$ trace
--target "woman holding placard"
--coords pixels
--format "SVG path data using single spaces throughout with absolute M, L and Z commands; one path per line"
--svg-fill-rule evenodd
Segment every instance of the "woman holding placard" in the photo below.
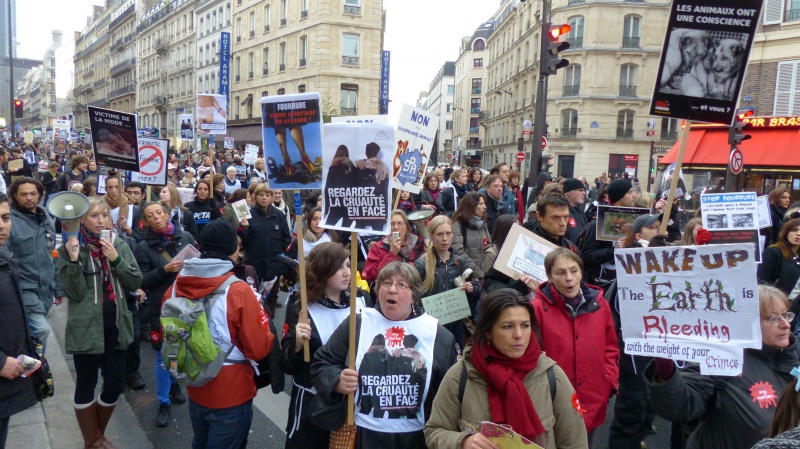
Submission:
M 759 349 L 744 349 L 742 374 L 738 376 L 704 376 L 699 373 L 699 365 L 692 365 L 683 370 L 676 370 L 673 360 L 656 358 L 644 371 L 648 401 L 657 414 L 671 421 L 684 422 L 699 418 L 700 423 L 690 436 L 686 445 L 686 449 L 714 448 L 737 449 L 749 449 L 765 435 L 773 419 L 780 394 L 793 378 L 789 372 L 800 364 L 800 350 L 790 331 L 790 322 L 795 316 L 789 309 L 789 302 L 785 294 L 777 288 L 762 284 L 758 288 L 760 323 L 763 346 Z
M 366 308 L 356 317 L 356 370 L 346 369 L 350 339 L 350 320 L 343 321 L 333 333 L 324 346 L 317 350 L 311 366 L 311 373 L 317 394 L 329 402 L 345 400 L 346 394 L 355 393 L 355 422 L 357 429 L 355 445 L 357 449 L 391 448 L 414 449 L 426 449 L 423 426 L 430 415 L 432 403 L 446 372 L 457 360 L 454 336 L 421 309 L 418 272 L 408 264 L 396 261 L 385 266 L 379 274 L 376 282 L 379 301 L 374 309 Z
M 778 234 L 776 243 L 767 248 L 762 255 L 762 262 L 758 267 L 758 277 L 759 283 L 771 284 L 783 291 L 792 303 L 791 310 L 796 314 L 800 313 L 800 217 L 792 217 L 783 224 Z M 797 327 L 795 322 L 794 331 Z
M 309 449 L 328 449 L 329 431 L 319 427 L 312 422 L 310 404 L 316 394 L 312 383 L 311 370 L 311 363 L 303 361 L 303 344 L 309 341 L 311 358 L 326 343 L 336 328 L 350 315 L 350 282 L 351 272 L 349 251 L 339 244 L 332 242 L 322 242 L 307 255 L 305 262 L 309 323 L 299 323 L 301 305 L 299 301 L 292 301 L 288 308 L 285 323 L 286 332 L 281 343 L 280 363 L 284 373 L 293 376 L 293 385 L 286 432 L 286 448 Z M 357 310 L 372 306 L 370 295 L 359 288 L 357 292 Z

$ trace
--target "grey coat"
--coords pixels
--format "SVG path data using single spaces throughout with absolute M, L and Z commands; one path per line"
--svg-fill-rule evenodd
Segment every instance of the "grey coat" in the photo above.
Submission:
M 485 244 L 489 243 L 491 238 L 489 233 L 487 224 L 483 222 L 480 228 L 476 228 L 469 225 L 464 225 L 458 221 L 453 224 L 452 250 L 454 254 L 464 256 L 470 259 L 478 268 L 473 275 L 477 279 L 483 279 L 483 272 L 482 266 Z
M 56 260 L 52 255 L 56 239 L 56 233 L 54 221 L 41 207 L 37 207 L 36 214 L 22 212 L 13 207 L 11 211 L 12 229 L 5 247 L 12 254 L 14 259 L 19 265 L 19 275 L 24 305 L 27 313 L 40 313 L 45 314 L 53 304 L 54 297 L 63 296 L 58 272 L 56 268 Z

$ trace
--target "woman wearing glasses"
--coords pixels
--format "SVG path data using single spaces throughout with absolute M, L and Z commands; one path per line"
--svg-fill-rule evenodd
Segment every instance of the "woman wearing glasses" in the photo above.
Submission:
M 73 356 L 76 374 L 74 401 L 75 412 L 86 447 L 114 447 L 103 436 L 118 399 L 124 388 L 126 349 L 134 340 L 132 315 L 126 304 L 126 292 L 138 289 L 142 281 L 142 275 L 131 251 L 127 244 L 112 233 L 108 239 L 101 238 L 101 231 L 108 231 L 109 215 L 108 206 L 103 198 L 90 198 L 90 209 L 81 219 L 80 237 L 69 239 L 59 250 L 58 264 L 64 293 L 69 300 L 66 333 L 66 351 Z M 99 397 L 95 397 L 99 369 L 102 373 L 103 387 Z
M 375 309 L 365 308 L 356 319 L 356 370 L 346 369 L 349 341 L 349 320 L 343 321 L 324 346 L 317 351 L 311 366 L 314 388 L 329 402 L 345 400 L 346 395 L 355 392 L 355 423 L 357 427 L 356 448 L 387 448 L 426 449 L 423 427 L 430 414 L 433 399 L 447 370 L 457 361 L 454 337 L 432 317 L 426 314 L 420 306 L 420 281 L 417 271 L 407 263 L 394 260 L 380 271 L 376 282 L 379 300 Z
M 316 393 L 312 384 L 311 363 L 304 362 L 303 347 L 305 342 L 309 342 L 311 358 L 316 351 L 326 343 L 336 328 L 349 316 L 350 306 L 350 287 L 351 271 L 349 251 L 340 244 L 328 241 L 315 246 L 306 257 L 306 268 L 309 323 L 299 322 L 300 308 L 300 301 L 293 301 L 287 310 L 286 321 L 286 332 L 281 343 L 280 363 L 285 373 L 293 376 L 293 385 L 287 427 L 286 448 L 309 449 L 327 449 L 329 444 L 329 432 L 312 423 L 310 404 Z M 358 289 L 356 300 L 356 307 L 358 311 L 373 304 L 368 293 Z M 316 207 L 313 211 L 320 215 Z
M 800 307 L 799 301 L 800 293 L 800 218 L 793 217 L 783 224 L 777 237 L 776 243 L 767 248 L 762 255 L 762 262 L 758 268 L 758 279 L 759 283 L 771 284 L 783 291 L 787 296 L 792 304 L 790 308 L 796 316 Z M 794 323 L 793 331 L 797 332 L 797 324 Z
M 758 289 L 762 339 L 762 349 L 744 349 L 743 370 L 741 376 L 704 376 L 699 374 L 699 365 L 693 365 L 682 371 L 676 369 L 673 361 L 665 359 L 655 359 L 644 371 L 648 399 L 655 412 L 667 420 L 681 422 L 698 419 L 700 423 L 690 436 L 686 445 L 686 449 L 710 448 L 749 449 L 765 435 L 772 422 L 780 394 L 793 378 L 790 371 L 800 363 L 797 341 L 791 335 L 790 322 L 795 316 L 789 309 L 789 302 L 784 292 L 772 286 L 760 285 Z

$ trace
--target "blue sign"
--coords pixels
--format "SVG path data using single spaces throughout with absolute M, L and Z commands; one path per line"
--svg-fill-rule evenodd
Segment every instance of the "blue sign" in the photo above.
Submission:
M 390 51 L 382 51 L 381 64 L 381 78 L 380 83 L 379 106 L 379 113 L 383 115 L 388 114 L 389 92 L 390 61 Z
M 221 32 L 220 43 L 220 62 L 219 85 L 219 93 L 227 98 L 229 97 L 230 71 L 230 32 Z
M 418 177 L 420 168 L 422 165 L 422 158 L 419 150 L 412 149 L 399 156 L 401 165 L 401 169 L 397 176 L 397 180 L 402 184 L 410 183 L 412 184 L 416 182 Z

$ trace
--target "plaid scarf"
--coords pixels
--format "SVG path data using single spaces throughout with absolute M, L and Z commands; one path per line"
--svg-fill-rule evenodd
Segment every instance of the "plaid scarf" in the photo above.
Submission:
M 84 228 L 81 228 L 82 235 L 92 258 L 96 259 L 101 263 L 102 281 L 102 286 L 104 293 L 103 297 L 108 299 L 109 301 L 114 302 L 116 298 L 111 281 L 111 275 L 108 261 L 102 251 L 102 247 L 100 243 L 100 237 L 96 234 L 90 232 Z

